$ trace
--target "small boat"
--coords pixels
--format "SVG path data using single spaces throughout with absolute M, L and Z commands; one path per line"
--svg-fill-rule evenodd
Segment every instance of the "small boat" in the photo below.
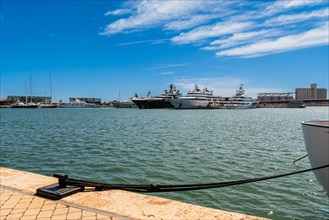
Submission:
M 312 168 L 328 165 L 329 163 L 329 121 L 309 121 L 307 122 L 302 122 L 302 126 L 304 138 L 309 160 Z M 322 186 L 327 193 L 328 198 L 329 196 L 329 167 L 326 168 L 315 170 L 314 173 L 318 181 Z
M 96 105 L 92 103 L 88 103 L 84 101 L 82 101 L 78 99 L 74 99 L 73 101 L 65 105 L 64 104 L 64 108 L 92 108 L 97 107 Z

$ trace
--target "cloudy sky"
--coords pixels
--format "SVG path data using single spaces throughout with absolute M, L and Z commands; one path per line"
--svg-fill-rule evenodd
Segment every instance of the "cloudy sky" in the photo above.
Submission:
M 319 87 L 328 88 L 329 0 L 259 1 L 234 0 L 230 1 L 212 0 L 203 1 L 195 0 L 188 1 L 162 0 L 132 1 L 26 1 L 1 1 L 1 96 L 26 94 L 26 85 L 31 73 L 33 77 L 33 95 L 49 95 L 49 72 L 53 79 L 55 99 L 64 101 L 73 96 L 99 97 L 106 101 L 116 99 L 126 99 L 136 94 L 143 96 L 150 90 L 153 95 L 158 95 L 172 83 L 185 93 L 196 84 L 210 88 L 218 95 L 228 96 L 233 95 L 239 84 L 244 82 L 246 93 L 254 97 L 260 92 L 293 92 L 296 87 L 309 87 L 311 83 L 317 83 Z

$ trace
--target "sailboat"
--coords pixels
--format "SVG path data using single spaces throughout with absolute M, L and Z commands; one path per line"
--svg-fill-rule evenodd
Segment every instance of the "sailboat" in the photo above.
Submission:
M 29 86 L 30 88 L 29 87 L 30 91 L 30 102 L 26 102 L 29 100 L 26 99 L 25 109 L 26 108 L 38 108 L 38 105 L 37 104 L 33 102 L 32 97 L 32 74 L 30 74 Z
M 42 108 L 56 108 L 57 106 L 57 105 L 52 103 L 52 84 L 51 73 L 49 73 L 50 88 L 50 92 L 51 102 L 49 103 L 48 104 L 46 99 L 46 103 L 39 104 L 39 107 Z

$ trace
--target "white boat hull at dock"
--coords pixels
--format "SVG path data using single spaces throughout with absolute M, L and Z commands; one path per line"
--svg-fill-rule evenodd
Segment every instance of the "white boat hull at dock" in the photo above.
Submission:
M 186 99 L 182 98 L 180 99 L 171 99 L 169 100 L 172 105 L 173 105 L 175 109 L 200 109 L 209 108 L 209 103 L 208 99 Z
M 312 121 L 308 122 L 302 122 L 302 126 L 304 137 L 306 148 L 308 155 L 312 168 L 323 166 L 329 164 L 329 121 Z M 317 170 L 315 170 L 314 173 L 317 179 L 329 196 L 329 167 Z

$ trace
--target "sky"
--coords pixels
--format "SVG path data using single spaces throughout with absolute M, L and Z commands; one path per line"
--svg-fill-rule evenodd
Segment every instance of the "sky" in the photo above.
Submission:
M 159 95 L 173 83 L 184 95 L 196 85 L 213 90 L 216 95 L 232 96 L 243 82 L 246 94 L 255 97 L 262 92 L 294 92 L 296 88 L 309 88 L 311 83 L 317 83 L 319 88 L 329 88 L 329 0 L 279 0 L 273 1 L 249 0 L 190 0 L 143 0 L 123 1 L 51 0 L 45 1 L 1 0 L 0 16 L 1 22 L 1 78 L 0 98 L 5 98 L 10 95 L 26 95 L 31 75 L 32 79 L 32 95 L 39 96 L 50 95 L 49 77 L 51 73 L 54 100 L 67 102 L 70 97 L 89 97 L 100 98 L 104 101 L 128 99 L 136 94 L 144 97 L 149 90 L 153 96 Z

